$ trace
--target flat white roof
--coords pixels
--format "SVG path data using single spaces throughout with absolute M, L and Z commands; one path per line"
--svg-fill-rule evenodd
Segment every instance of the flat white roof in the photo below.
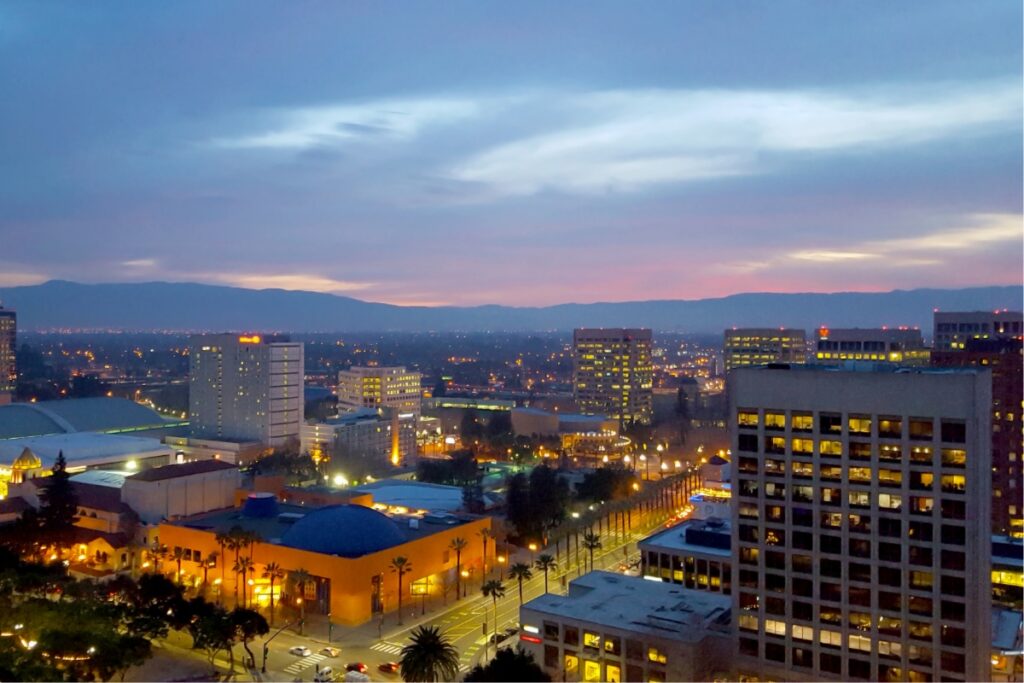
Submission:
M 0 440 L 0 463 L 10 465 L 27 446 L 38 456 L 45 468 L 51 468 L 57 459 L 58 453 L 63 452 L 69 467 L 95 466 L 138 457 L 145 458 L 163 456 L 170 456 L 172 449 L 155 438 L 137 437 L 90 432 L 75 432 L 5 440 Z
M 687 520 L 687 521 L 651 535 L 642 540 L 637 544 L 644 550 L 663 550 L 675 553 L 687 553 L 719 556 L 725 558 L 731 557 L 731 549 L 724 549 L 703 545 L 687 543 L 685 537 L 685 531 L 688 527 L 706 525 L 705 520 Z M 704 528 L 709 533 L 721 534 L 727 537 L 731 536 L 731 524 L 725 520 L 719 529 Z
M 729 634 L 731 598 L 727 596 L 685 588 L 674 584 L 652 581 L 604 571 L 595 571 L 571 581 L 568 595 L 545 594 L 523 605 L 523 622 L 533 618 L 527 611 L 555 617 L 562 621 L 571 620 L 693 643 L 699 642 L 710 632 L 724 636 Z

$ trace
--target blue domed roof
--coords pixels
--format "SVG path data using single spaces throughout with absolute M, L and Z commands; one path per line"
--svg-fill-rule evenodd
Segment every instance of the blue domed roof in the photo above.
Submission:
M 281 539 L 282 545 L 308 551 L 353 558 L 376 552 L 406 543 L 407 538 L 398 525 L 385 515 L 370 508 L 358 505 L 345 504 L 324 507 L 307 514 L 288 529 Z

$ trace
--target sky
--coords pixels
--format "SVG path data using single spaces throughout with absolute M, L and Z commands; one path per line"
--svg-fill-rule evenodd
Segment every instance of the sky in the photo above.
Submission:
M 182 281 L 320 291 L 397 304 L 521 304 L 717 297 L 739 292 L 858 291 L 1021 283 L 1022 262 L 1022 5 L 1013 1 L 657 2 L 261 2 L 11 2 L 0 3 L 0 287 L 63 279 L 84 282 Z

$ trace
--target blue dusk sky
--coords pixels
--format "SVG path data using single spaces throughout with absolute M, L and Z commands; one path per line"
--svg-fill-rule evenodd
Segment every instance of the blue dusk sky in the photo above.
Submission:
M 718 296 L 747 291 L 860 291 L 1021 283 L 1022 260 L 1022 9 L 1019 1 L 507 2 L 227 2 L 61 2 L 7 0 L 0 8 L 0 287 L 60 278 L 84 282 L 185 281 L 323 291 L 400 304 L 536 304 Z

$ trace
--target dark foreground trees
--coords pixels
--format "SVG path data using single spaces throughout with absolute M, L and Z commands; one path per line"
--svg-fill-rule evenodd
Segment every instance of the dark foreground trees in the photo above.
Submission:
M 436 626 L 420 626 L 412 632 L 409 643 L 401 651 L 400 670 L 403 680 L 409 682 L 456 681 L 459 667 L 459 656 L 458 652 L 443 633 Z
M 550 677 L 538 666 L 531 655 L 520 648 L 514 650 L 510 648 L 504 648 L 498 651 L 494 659 L 484 666 L 478 665 L 469 671 L 463 680 L 467 682 L 509 682 L 513 681 L 542 683 L 551 681 Z

